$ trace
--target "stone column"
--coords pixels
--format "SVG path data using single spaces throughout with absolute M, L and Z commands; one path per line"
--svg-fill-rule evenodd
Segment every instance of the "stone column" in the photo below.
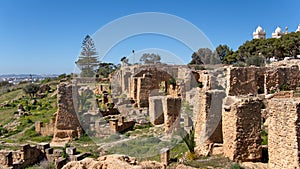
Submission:
M 270 169 L 277 169 L 288 168 L 299 169 L 300 167 L 300 125 L 299 127 L 300 119 L 300 98 L 274 98 L 268 101 L 269 109 L 268 141 L 269 166 Z
M 252 97 L 243 98 L 241 97 L 226 97 L 224 101 L 222 118 L 223 142 L 223 147 L 224 155 L 231 160 L 238 161 L 260 161 L 262 156 L 261 139 L 261 102 L 258 98 Z
M 177 97 L 166 96 L 163 100 L 164 119 L 164 121 L 165 133 L 171 133 L 176 130 L 180 128 L 180 120 L 181 102 L 181 98 Z
M 202 92 L 198 95 L 200 96 L 199 106 L 199 110 L 196 117 L 195 130 L 195 136 L 196 150 L 197 154 L 202 155 L 209 155 L 210 147 L 209 145 L 212 143 L 223 143 L 222 122 L 222 105 L 223 99 L 225 96 L 225 91 L 219 90 L 211 90 L 209 91 Z
M 164 163 L 162 164 L 168 165 L 169 164 L 170 154 L 170 149 L 168 148 L 164 148 L 162 149 L 161 149 L 160 153 L 161 163 Z
M 111 132 L 116 133 L 118 132 L 118 119 L 113 119 L 109 121 L 110 127 Z
M 153 96 L 149 97 L 149 115 L 150 121 L 153 125 L 157 125 L 165 123 L 164 122 L 164 118 L 163 107 L 162 100 L 164 96 Z

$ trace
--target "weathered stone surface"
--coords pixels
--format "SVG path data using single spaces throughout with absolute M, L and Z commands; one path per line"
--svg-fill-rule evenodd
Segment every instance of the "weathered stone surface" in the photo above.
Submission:
M 63 168 L 64 169 L 125 169 L 129 168 L 136 169 L 162 169 L 166 167 L 162 164 L 157 162 L 148 161 L 142 162 L 139 165 L 135 158 L 130 157 L 123 155 L 106 155 L 108 156 L 103 156 L 98 158 L 97 160 L 90 158 L 86 158 L 80 161 L 73 161 L 66 164 Z
M 163 106 L 162 104 L 164 96 L 151 96 L 153 97 L 149 97 L 149 115 L 150 121 L 153 125 L 157 125 L 162 124 L 164 123 L 164 119 Z
M 224 101 L 222 119 L 223 141 L 223 147 L 224 155 L 231 160 L 238 161 L 260 161 L 262 153 L 261 142 L 261 136 L 260 138 L 261 130 L 261 102 L 258 98 L 252 97 L 245 98 L 239 97 L 226 97 Z
M 277 99 L 275 98 L 268 101 L 269 110 L 268 141 L 269 166 L 270 169 L 278 169 L 287 168 L 300 169 L 300 129 L 299 125 L 300 119 L 300 99 L 291 98 L 287 98 Z
M 177 97 L 166 96 L 163 100 L 164 119 L 164 122 L 165 132 L 170 133 L 180 128 L 180 120 L 181 102 L 181 98 Z
M 260 67 L 256 67 L 250 66 L 252 67 L 228 67 L 227 72 L 226 79 L 227 77 L 227 87 L 226 91 L 227 95 L 233 96 L 246 95 L 251 94 L 255 95 L 260 93 L 264 93 L 264 76 L 265 68 Z
M 198 151 L 200 152 L 196 152 L 202 155 L 206 155 L 208 150 L 206 149 L 208 148 L 207 144 L 214 143 L 222 143 L 223 141 L 222 124 L 222 103 L 223 99 L 225 96 L 225 92 L 221 90 L 212 90 L 205 92 L 201 92 L 199 96 L 200 96 L 199 100 L 200 104 L 199 109 L 199 113 L 197 114 L 195 128 L 195 137 L 196 149 L 200 150 Z
M 276 92 L 280 90 L 295 90 L 296 88 L 299 84 L 300 76 L 299 69 L 298 65 L 285 65 L 287 66 L 271 67 L 268 69 L 267 70 L 265 74 L 265 87 L 266 93 L 271 93 Z
M 55 123 L 54 132 L 53 142 L 64 142 L 72 140 L 74 137 L 78 137 L 78 129 L 81 128 L 79 121 L 76 114 L 72 95 L 72 91 L 76 92 L 76 89 L 72 90 L 73 85 L 66 83 L 60 83 L 57 88 L 58 92 L 57 97 L 58 110 L 56 114 L 56 119 Z

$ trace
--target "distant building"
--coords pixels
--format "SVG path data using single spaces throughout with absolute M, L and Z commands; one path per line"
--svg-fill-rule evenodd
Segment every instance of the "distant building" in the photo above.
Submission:
M 261 26 L 258 26 L 255 32 L 253 32 L 253 39 L 265 39 L 266 37 L 266 33 L 262 28 Z
M 259 26 L 257 27 L 255 32 L 253 32 L 253 39 L 266 39 L 266 31 L 264 30 L 263 29 L 261 26 Z M 275 30 L 272 34 L 272 38 L 280 38 L 282 35 L 290 33 L 288 31 L 288 27 L 285 28 L 285 32 L 283 32 L 281 28 L 278 25 L 277 28 Z M 299 23 L 297 30 L 294 32 L 300 32 L 300 25 Z
M 276 31 L 272 33 L 272 38 L 279 38 L 285 33 L 283 33 L 281 28 L 278 26 L 277 27 L 275 30 Z
M 300 32 L 300 24 L 299 24 L 297 29 L 296 32 Z

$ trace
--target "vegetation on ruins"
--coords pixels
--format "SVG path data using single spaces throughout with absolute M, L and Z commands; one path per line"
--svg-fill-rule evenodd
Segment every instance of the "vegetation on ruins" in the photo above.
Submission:
M 97 54 L 95 45 L 92 39 L 89 35 L 86 35 L 86 36 L 83 42 L 82 43 L 82 49 L 79 57 L 77 61 L 75 62 L 78 67 L 80 68 L 82 77 L 92 77 L 95 75 L 95 71 L 97 68 L 99 64 L 98 58 L 98 54 Z
M 195 154 L 195 151 L 194 150 L 196 145 L 195 140 L 195 130 L 193 127 L 189 132 L 188 134 L 184 129 L 183 132 L 182 138 L 188 148 L 189 152 L 193 154 Z

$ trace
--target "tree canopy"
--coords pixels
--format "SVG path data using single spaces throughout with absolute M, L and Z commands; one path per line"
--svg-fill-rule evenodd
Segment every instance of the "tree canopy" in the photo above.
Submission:
M 77 61 L 75 62 L 78 67 L 80 68 L 81 72 L 81 76 L 86 77 L 92 77 L 95 75 L 95 71 L 99 65 L 98 56 L 97 51 L 96 53 L 96 48 L 92 39 L 89 35 L 87 35 L 82 43 L 82 49 L 79 57 Z
M 40 88 L 41 87 L 37 84 L 29 83 L 31 84 L 26 85 L 23 89 L 23 91 L 27 94 L 32 98 L 35 97 L 36 94 Z
M 147 64 L 153 64 L 160 63 L 161 58 L 158 54 L 150 53 L 152 54 L 148 53 L 144 53 L 141 57 L 140 60 L 142 63 Z
M 286 57 L 290 57 L 295 58 L 299 55 L 300 55 L 300 32 L 291 32 L 293 33 L 286 34 L 279 38 L 258 39 L 254 39 L 250 41 L 246 41 L 244 44 L 239 47 L 237 51 L 231 53 L 225 56 L 223 62 L 229 64 L 236 63 L 234 62 L 240 61 L 244 62 L 251 57 L 258 57 L 258 56 L 266 58 L 266 59 L 275 58 L 278 60 L 282 60 Z

